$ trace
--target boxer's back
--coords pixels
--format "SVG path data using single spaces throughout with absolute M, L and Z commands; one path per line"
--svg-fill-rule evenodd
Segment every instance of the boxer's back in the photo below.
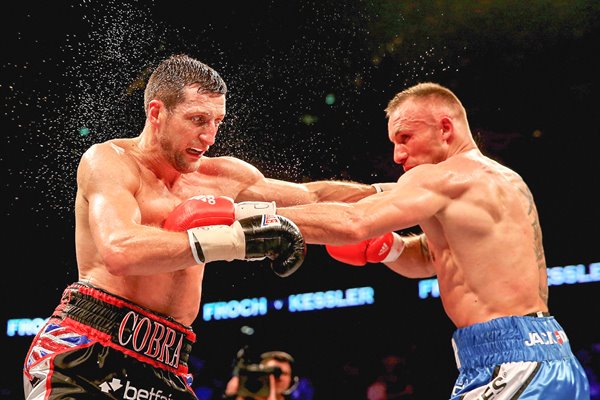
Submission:
M 530 312 L 547 310 L 547 282 L 541 232 L 537 213 L 531 193 L 519 175 L 507 168 L 483 156 L 478 152 L 470 152 L 452 158 L 437 166 L 449 170 L 443 189 L 448 197 L 447 206 L 431 221 L 420 225 L 428 238 L 429 244 L 434 257 L 441 293 L 446 311 L 455 324 L 460 327 L 506 315 L 523 315 Z

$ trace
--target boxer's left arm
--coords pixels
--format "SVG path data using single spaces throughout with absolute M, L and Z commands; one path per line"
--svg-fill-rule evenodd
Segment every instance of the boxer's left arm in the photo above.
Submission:
M 230 186 L 235 188 L 235 192 L 230 195 L 236 203 L 251 201 L 267 202 L 275 201 L 278 207 L 332 201 L 348 203 L 357 201 L 368 196 L 378 193 L 383 186 L 387 188 L 387 184 L 365 184 L 351 181 L 333 180 L 325 180 L 303 183 L 297 183 L 278 179 L 268 178 L 254 166 L 241 160 L 230 157 L 225 157 L 212 162 L 218 163 L 219 174 L 227 176 L 232 181 Z
M 349 181 L 333 180 L 325 180 L 303 183 L 296 183 L 280 180 L 268 178 L 262 180 L 257 181 L 254 185 L 239 193 L 235 201 L 252 200 L 257 200 L 257 194 L 259 199 L 275 201 L 278 207 L 306 204 L 325 202 L 337 202 L 350 203 L 355 202 L 364 198 L 379 193 L 374 185 Z

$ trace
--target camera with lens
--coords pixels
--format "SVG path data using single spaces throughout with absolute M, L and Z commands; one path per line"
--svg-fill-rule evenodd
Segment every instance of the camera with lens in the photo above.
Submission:
M 270 367 L 259 364 L 248 364 L 242 363 L 238 365 L 238 371 L 239 382 L 238 395 L 254 397 L 254 396 L 265 397 L 269 395 L 270 389 L 270 385 L 269 376 L 273 374 L 276 378 L 280 376 L 282 372 L 281 368 L 277 367 Z
M 268 397 L 270 390 L 270 383 L 269 376 L 273 375 L 277 378 L 283 373 L 280 367 L 268 367 L 257 362 L 260 357 L 253 357 L 250 353 L 250 343 L 254 333 L 254 328 L 247 326 L 242 326 L 241 331 L 245 344 L 239 349 L 233 362 L 234 374 L 238 376 L 239 380 L 237 395 L 249 397 Z

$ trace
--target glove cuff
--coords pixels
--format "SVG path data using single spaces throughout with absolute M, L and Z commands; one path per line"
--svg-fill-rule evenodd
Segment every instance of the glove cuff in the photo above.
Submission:
M 245 243 L 244 234 L 239 222 L 235 221 L 231 226 L 223 225 L 216 225 L 193 228 L 188 230 L 188 234 L 193 255 L 197 263 L 207 263 L 212 261 L 225 260 L 223 261 L 242 260 L 245 258 Z
M 201 247 L 198 240 L 197 240 L 195 235 L 193 234 L 192 230 L 188 230 L 187 232 L 188 234 L 188 238 L 191 250 L 194 258 L 197 264 L 203 264 L 205 260 L 205 258 Z
M 405 247 L 405 243 L 401 236 L 394 232 L 392 232 L 393 240 L 390 251 L 385 258 L 380 262 L 385 263 L 396 261 L 399 258 L 403 251 Z

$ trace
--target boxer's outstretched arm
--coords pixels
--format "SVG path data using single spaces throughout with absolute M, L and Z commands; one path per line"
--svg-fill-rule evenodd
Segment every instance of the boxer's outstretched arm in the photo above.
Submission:
M 431 219 L 442 209 L 448 205 L 450 198 L 445 192 L 448 184 L 443 181 L 448 179 L 445 175 L 433 179 L 430 170 L 438 167 L 434 165 L 424 165 L 406 172 L 398 181 L 393 189 L 384 191 L 375 195 L 368 196 L 354 203 L 328 202 L 282 207 L 278 205 L 277 214 L 285 216 L 294 221 L 301 231 L 308 244 L 329 244 L 338 245 L 355 243 L 394 231 L 399 231 L 411 228 Z
M 278 206 L 287 206 L 327 201 L 354 202 L 376 193 L 381 186 L 376 186 L 356 182 L 337 180 L 325 180 L 303 183 L 297 183 L 278 179 L 268 178 L 254 166 L 244 161 L 231 157 L 222 157 L 217 160 L 211 159 L 215 171 L 219 170 L 219 175 L 226 175 L 232 182 L 232 186 L 236 186 L 237 192 L 231 196 L 236 203 L 247 201 L 275 201 Z
M 355 202 L 361 199 L 393 187 L 394 183 L 367 184 L 349 181 L 337 180 L 325 180 L 303 183 L 299 183 L 278 179 L 268 178 L 257 168 L 251 164 L 235 157 L 220 157 L 212 158 L 208 157 L 203 161 L 202 173 L 217 177 L 228 195 L 237 203 L 248 201 L 275 201 L 278 206 L 288 206 L 329 201 L 344 202 Z
M 431 178 L 430 169 L 437 167 L 432 164 L 408 171 L 399 179 L 392 190 L 387 190 L 373 196 L 369 196 L 355 203 L 326 202 L 288 207 L 278 207 L 277 213 L 287 217 L 296 223 L 308 244 L 325 244 L 339 246 L 356 244 L 394 232 L 415 227 L 425 221 L 429 221 L 450 202 L 450 197 L 445 194 L 445 189 L 448 185 L 441 181 L 446 179 L 445 175 L 435 180 Z M 405 248 L 396 261 L 385 260 L 385 264 L 396 272 L 409 277 L 425 277 L 434 275 L 434 268 L 428 253 L 427 243 L 405 238 Z M 364 246 L 364 259 L 368 261 L 367 252 L 374 254 L 370 246 Z M 396 244 L 392 239 L 381 243 Z
M 252 200 L 275 201 L 278 206 L 288 206 L 329 201 L 344 202 L 354 202 L 378 192 L 373 185 L 355 182 L 334 180 L 326 180 L 303 183 L 297 183 L 268 178 L 258 180 L 251 186 L 239 193 L 235 200 L 238 202 Z

